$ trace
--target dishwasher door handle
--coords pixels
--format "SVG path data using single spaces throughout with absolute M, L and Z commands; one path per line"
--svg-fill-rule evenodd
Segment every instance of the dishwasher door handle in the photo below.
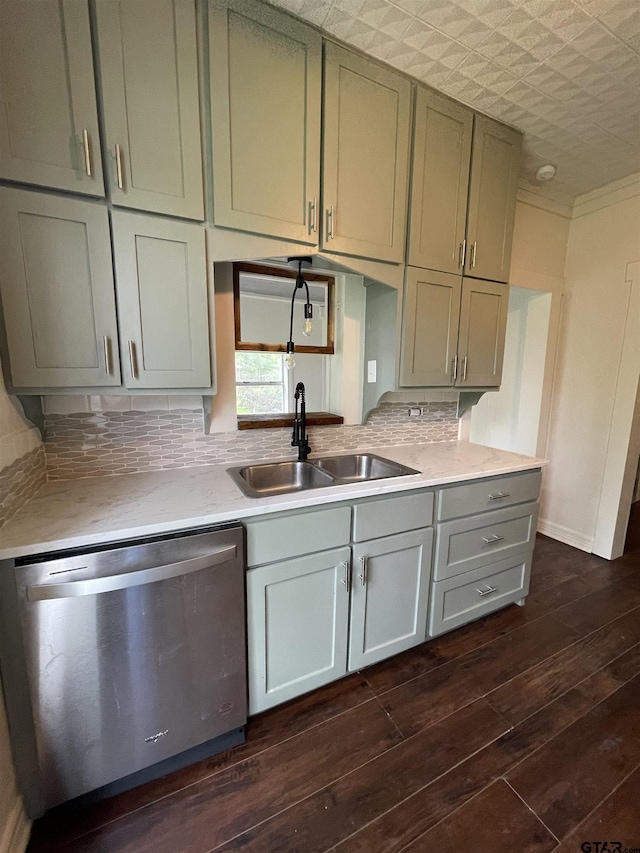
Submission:
M 57 583 L 33 585 L 27 588 L 27 600 L 32 601 L 51 600 L 90 595 L 125 589 L 185 575 L 221 564 L 233 560 L 237 554 L 236 545 L 229 545 L 203 556 L 187 559 L 175 563 L 103 577 Z

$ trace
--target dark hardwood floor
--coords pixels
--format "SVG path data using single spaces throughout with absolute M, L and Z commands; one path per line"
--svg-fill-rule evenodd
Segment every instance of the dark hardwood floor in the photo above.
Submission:
M 28 853 L 232 853 L 401 853 L 531 853 L 580 851 L 584 842 L 607 841 L 640 851 L 640 550 L 611 563 L 539 536 L 535 554 L 530 595 L 524 608 L 513 606 L 249 721 L 247 744 L 69 816 L 46 817 L 35 823 Z
M 630 515 L 627 529 L 625 547 L 625 553 L 640 549 L 640 501 L 635 501 L 631 506 L 630 511 Z

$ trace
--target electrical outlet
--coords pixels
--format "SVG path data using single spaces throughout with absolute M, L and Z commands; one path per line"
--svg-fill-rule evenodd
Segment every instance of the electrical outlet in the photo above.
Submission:
M 420 407 L 410 407 L 408 413 L 410 417 L 419 416 L 423 415 L 423 409 Z
M 367 383 L 376 383 L 377 364 L 376 360 L 371 360 L 367 362 Z

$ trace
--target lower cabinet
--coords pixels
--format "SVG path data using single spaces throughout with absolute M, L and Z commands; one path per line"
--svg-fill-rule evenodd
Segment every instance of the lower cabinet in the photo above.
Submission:
M 255 713 L 281 703 L 341 677 L 346 673 L 349 602 L 348 576 L 350 569 L 350 548 L 346 547 L 250 569 L 247 573 L 247 598 L 250 713 Z
M 437 521 L 433 577 L 429 610 L 428 637 L 434 637 L 465 624 L 512 603 L 523 604 L 529 589 L 529 581 L 539 508 L 537 500 L 541 481 L 541 471 L 530 471 L 449 486 L 439 490 L 436 501 Z
M 259 517 L 247 520 L 247 587 L 249 710 L 253 715 L 389 657 L 512 603 L 522 604 L 528 591 L 538 512 L 539 469 L 448 485 L 436 490 L 420 489 L 395 495 Z M 432 527 L 435 503 L 436 531 Z
M 353 560 L 348 668 L 352 671 L 380 661 L 424 641 L 431 569 L 433 530 L 428 528 L 353 545 Z
M 260 712 L 425 641 L 433 544 L 433 491 L 423 490 L 391 496 L 252 519 L 247 522 L 247 595 L 249 694 L 250 713 Z
M 250 569 L 247 574 L 247 596 L 250 714 L 261 711 L 337 679 L 349 672 L 377 662 L 420 643 L 425 639 L 431 563 L 433 529 L 423 529 L 362 543 L 353 547 L 336 549 Z

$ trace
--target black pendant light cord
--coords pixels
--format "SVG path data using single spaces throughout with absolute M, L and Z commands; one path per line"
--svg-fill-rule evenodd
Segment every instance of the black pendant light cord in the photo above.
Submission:
M 301 271 L 302 265 L 302 260 L 298 261 L 299 266 L 291 301 L 290 324 L 289 340 L 287 347 L 287 352 L 293 352 L 293 332 L 294 306 L 297 290 L 304 286 L 306 290 L 305 318 L 311 318 L 312 314 L 312 310 L 308 285 Z

